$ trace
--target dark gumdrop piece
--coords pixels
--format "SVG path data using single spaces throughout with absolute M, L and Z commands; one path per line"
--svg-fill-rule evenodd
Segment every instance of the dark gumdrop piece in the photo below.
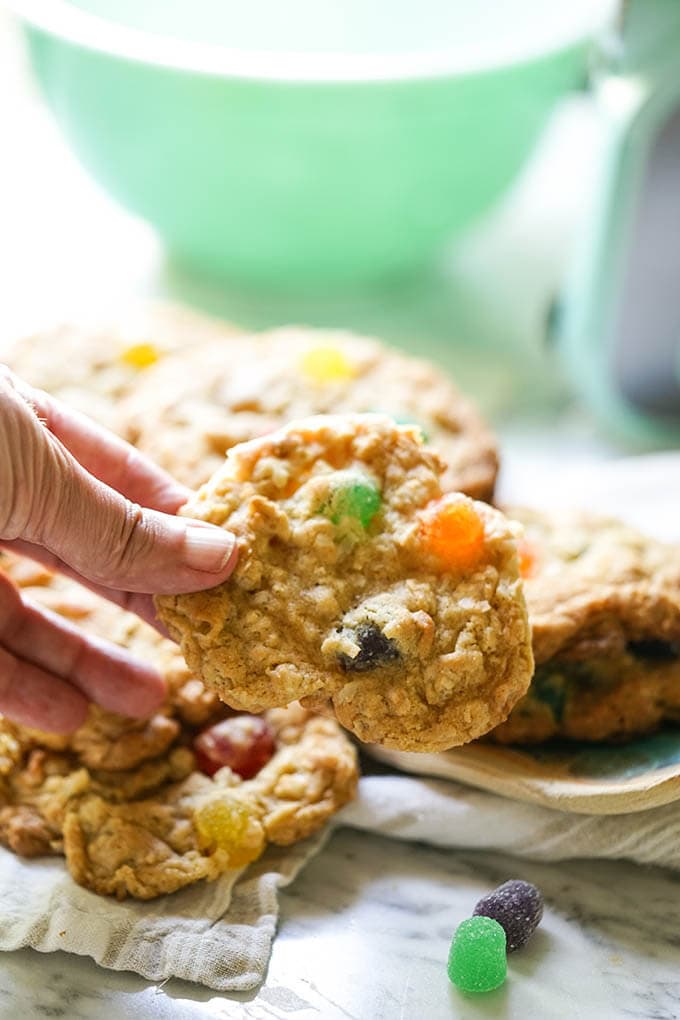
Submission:
M 474 915 L 494 918 L 505 929 L 507 944 L 507 952 L 511 952 L 523 946 L 529 939 L 539 924 L 543 914 L 543 897 L 537 887 L 521 880 L 510 880 L 479 900 L 473 911 Z
M 340 666 L 344 670 L 350 672 L 361 672 L 370 670 L 400 658 L 400 653 L 395 643 L 384 635 L 380 629 L 373 624 L 360 624 L 353 633 L 353 638 L 360 648 L 358 655 L 353 658 L 343 653 L 338 656 Z
M 549 667 L 538 667 L 536 671 L 529 691 L 535 699 L 545 704 L 549 708 L 557 723 L 562 721 L 567 698 L 568 688 L 565 678 L 557 671 L 551 671 Z
M 636 641 L 629 641 L 627 645 L 628 651 L 637 658 L 655 662 L 670 662 L 680 657 L 680 642 L 671 642 L 655 639 L 644 639 Z

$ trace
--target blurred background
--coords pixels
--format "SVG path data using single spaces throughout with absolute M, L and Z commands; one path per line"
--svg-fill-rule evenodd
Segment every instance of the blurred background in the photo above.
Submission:
M 443 364 L 496 425 L 517 487 L 525 476 L 640 450 L 676 448 L 680 434 L 680 71 L 680 5 L 673 0 L 575 0 L 563 10 L 531 0 L 479 3 L 290 3 L 283 18 L 279 4 L 185 3 L 27 2 L 0 16 L 0 122 L 4 147 L 0 170 L 0 340 L 60 319 L 98 318 L 138 299 L 170 297 L 253 328 L 296 322 L 368 332 Z

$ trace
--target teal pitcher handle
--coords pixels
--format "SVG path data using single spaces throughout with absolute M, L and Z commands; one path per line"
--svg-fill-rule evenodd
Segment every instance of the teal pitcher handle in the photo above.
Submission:
M 573 266 L 561 302 L 555 336 L 562 360 L 575 388 L 607 428 L 639 447 L 674 444 L 680 440 L 680 293 L 667 267 L 680 268 L 680 61 L 680 5 L 674 0 L 641 0 L 624 5 L 620 39 L 605 52 L 605 63 L 594 72 L 593 95 L 604 142 L 596 180 L 574 255 Z

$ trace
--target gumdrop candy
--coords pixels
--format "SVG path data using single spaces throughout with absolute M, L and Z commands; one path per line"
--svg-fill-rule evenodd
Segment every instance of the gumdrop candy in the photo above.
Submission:
M 535 550 L 524 538 L 518 544 L 518 553 L 519 569 L 521 577 L 526 579 L 531 577 L 535 574 L 537 557 Z
M 256 775 L 260 770 L 273 756 L 276 746 L 273 731 L 263 717 L 242 713 L 223 720 L 204 730 L 195 738 L 193 747 L 199 769 L 210 777 L 223 766 L 228 766 L 244 779 L 249 779 Z
M 384 412 L 378 411 L 377 413 L 387 413 L 397 425 L 407 426 L 411 426 L 418 429 L 423 443 L 426 444 L 430 441 L 430 436 L 424 425 L 416 418 L 408 414 L 403 413 L 399 414 L 393 414 L 389 412 Z
M 338 657 L 341 668 L 347 672 L 366 672 L 375 668 L 383 666 L 400 659 L 400 652 L 394 641 L 386 637 L 380 629 L 374 623 L 365 623 L 359 625 L 352 633 L 352 637 L 360 649 L 358 654 L 353 658 L 346 654 L 342 653 Z
M 365 530 L 380 509 L 382 504 L 381 494 L 375 485 L 370 480 L 350 475 L 338 479 L 332 483 L 329 498 L 321 511 L 336 525 L 346 518 L 356 519 Z
M 535 931 L 543 915 L 544 903 L 541 892 L 533 884 L 520 880 L 509 880 L 481 899 L 474 908 L 474 915 L 495 919 L 504 929 L 507 941 L 507 952 L 512 952 L 524 945 Z
M 467 570 L 473 568 L 484 558 L 485 538 L 484 524 L 468 498 L 456 494 L 450 493 L 428 506 L 421 516 L 421 537 L 425 547 L 439 559 L 443 565 L 451 569 Z
M 146 342 L 140 342 L 126 348 L 120 355 L 120 360 L 134 368 L 139 369 L 147 368 L 157 362 L 159 358 L 159 353 L 156 347 L 152 343 Z
M 350 360 L 340 349 L 330 346 L 320 346 L 311 348 L 302 355 L 299 363 L 302 373 L 310 380 L 317 383 L 326 383 L 347 381 L 355 377 L 357 371 Z
M 506 949 L 506 937 L 502 926 L 495 920 L 482 916 L 476 916 L 463 921 L 458 927 L 453 938 L 448 959 L 448 975 L 451 982 L 464 992 L 488 992 L 500 987 L 505 981 L 507 972 Z
M 204 847 L 216 847 L 229 852 L 229 863 L 231 867 L 238 867 L 248 863 L 260 855 L 264 845 L 264 835 L 259 821 L 245 803 L 233 796 L 223 796 L 203 803 L 194 811 L 194 824 Z

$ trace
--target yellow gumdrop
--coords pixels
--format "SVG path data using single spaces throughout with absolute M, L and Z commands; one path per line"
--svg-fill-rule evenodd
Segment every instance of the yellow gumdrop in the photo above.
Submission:
M 310 348 L 300 357 L 300 366 L 304 374 L 311 380 L 317 383 L 326 383 L 351 380 L 356 374 L 356 369 L 344 353 L 336 347 L 328 346 Z
M 264 833 L 258 818 L 250 811 L 245 803 L 233 797 L 224 797 L 203 803 L 194 813 L 194 825 L 205 848 L 212 846 L 229 852 L 229 865 L 234 868 L 244 865 L 257 858 L 264 848 Z
M 484 524 L 469 501 L 454 494 L 448 494 L 428 507 L 421 520 L 421 534 L 424 544 L 443 564 L 452 569 L 468 570 L 473 568 L 483 559 L 485 550 L 485 537 Z
M 137 369 L 142 369 L 148 367 L 158 361 L 160 355 L 156 347 L 152 344 L 148 342 L 140 342 L 125 349 L 120 356 L 120 360 L 129 365 Z

